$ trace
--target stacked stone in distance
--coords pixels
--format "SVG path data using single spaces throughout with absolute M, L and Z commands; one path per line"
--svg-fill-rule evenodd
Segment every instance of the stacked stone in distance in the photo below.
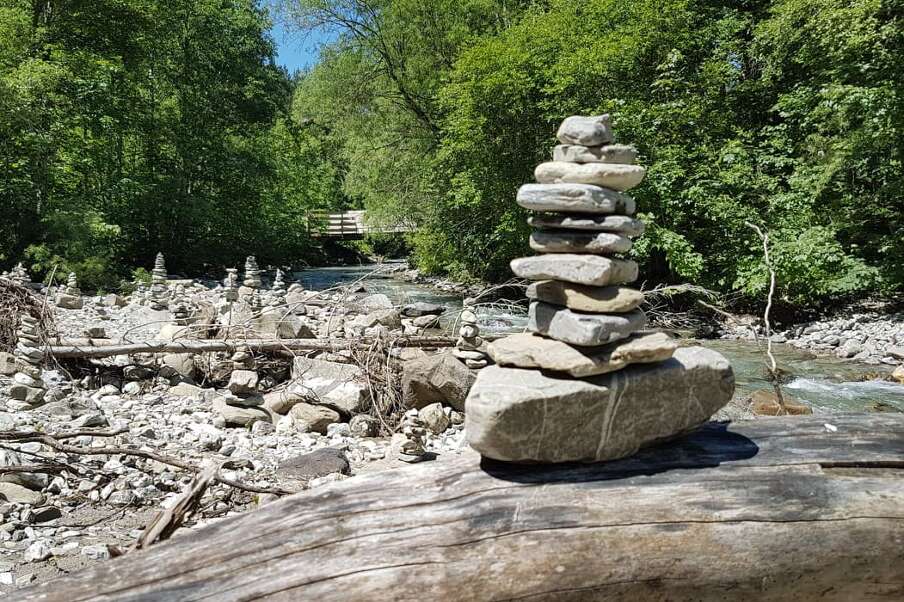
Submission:
M 515 259 L 510 266 L 517 276 L 534 281 L 528 288 L 530 333 L 511 336 L 489 344 L 488 353 L 497 364 L 482 371 L 467 400 L 466 427 L 470 444 L 484 455 L 497 460 L 527 462 L 596 461 L 626 456 L 648 443 L 670 437 L 704 422 L 730 399 L 734 387 L 730 364 L 718 354 L 701 348 L 677 350 L 677 343 L 663 333 L 641 333 L 646 324 L 642 293 L 627 286 L 638 278 L 638 264 L 624 257 L 645 226 L 633 216 L 636 202 L 624 192 L 641 183 L 646 170 L 634 164 L 637 155 L 633 147 L 614 144 L 608 115 L 591 117 L 575 116 L 565 119 L 557 134 L 560 143 L 553 151 L 553 160 L 535 168 L 536 183 L 522 186 L 516 198 L 519 205 L 536 213 L 528 221 L 534 228 L 529 245 L 542 255 Z

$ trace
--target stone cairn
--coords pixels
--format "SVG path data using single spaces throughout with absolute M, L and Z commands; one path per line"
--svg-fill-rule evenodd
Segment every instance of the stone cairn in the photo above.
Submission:
M 175 288 L 174 295 L 169 307 L 174 323 L 181 326 L 187 325 L 190 321 L 192 314 L 192 310 L 189 299 L 186 293 L 184 285 L 178 284 Z
M 142 280 L 136 280 L 134 283 L 135 287 L 133 292 L 129 299 L 130 304 L 144 305 L 147 303 L 149 294 L 148 287 Z
M 27 286 L 31 284 L 31 280 L 28 272 L 21 262 L 14 266 L 8 276 L 8 279 L 22 286 Z
M 473 309 L 466 304 L 464 311 L 460 314 L 461 324 L 459 331 L 459 335 L 453 355 L 464 362 L 469 368 L 478 369 L 485 367 L 488 363 L 487 347 L 480 335 L 477 316 Z
M 81 296 L 81 291 L 78 286 L 76 273 L 72 272 L 68 275 L 67 284 L 65 288 L 65 293 L 69 295 L 76 296 Z
M 23 401 L 33 405 L 39 404 L 43 399 L 46 392 L 46 386 L 42 380 L 41 369 L 45 359 L 45 354 L 41 344 L 37 320 L 28 314 L 21 314 L 15 351 L 19 371 L 14 376 L 14 384 L 10 390 L 10 396 L 17 401 Z
M 81 309 L 83 305 L 80 288 L 78 287 L 77 278 L 75 272 L 68 275 L 67 283 L 62 292 L 57 295 L 55 299 L 55 303 L 58 307 L 66 309 Z
M 235 268 L 227 268 L 227 274 L 224 280 L 224 299 L 229 303 L 233 303 L 239 300 L 238 277 L 238 270 Z
M 151 274 L 151 284 L 148 293 L 148 304 L 151 309 L 159 311 L 167 310 L 169 303 L 169 298 L 167 284 L 167 272 L 165 264 L 165 259 L 162 253 L 158 253 L 155 260 L 155 264 Z
M 466 430 L 471 446 L 490 459 L 518 462 L 605 461 L 633 454 L 642 446 L 674 437 L 699 425 L 730 400 L 735 385 L 730 365 L 720 354 L 698 347 L 680 349 L 665 333 L 640 332 L 646 325 L 642 293 L 626 286 L 638 278 L 638 264 L 622 256 L 632 249 L 632 238 L 643 234 L 643 223 L 633 218 L 635 201 L 623 193 L 641 183 L 646 171 L 635 163 L 636 149 L 614 143 L 609 116 L 574 116 L 563 120 L 552 160 L 535 169 L 536 184 L 523 185 L 516 196 L 518 204 L 532 212 L 530 246 L 540 255 L 513 260 L 511 267 L 516 276 L 533 281 L 526 292 L 530 302 L 528 332 L 491 342 L 487 350 L 497 365 L 481 370 L 467 400 Z
M 254 256 L 248 256 L 245 265 L 245 277 L 243 282 L 243 286 L 252 289 L 259 289 L 262 287 L 261 272 Z
M 277 269 L 272 287 L 270 293 L 270 300 L 269 305 L 272 307 L 279 307 L 287 305 L 286 300 L 287 290 L 284 277 L 284 274 L 281 269 Z
M 426 426 L 420 418 L 419 413 L 417 409 L 411 409 L 405 413 L 402 422 L 402 432 L 404 439 L 399 450 L 399 459 L 409 463 L 414 463 L 425 459 L 426 453 L 425 440 L 427 431 Z

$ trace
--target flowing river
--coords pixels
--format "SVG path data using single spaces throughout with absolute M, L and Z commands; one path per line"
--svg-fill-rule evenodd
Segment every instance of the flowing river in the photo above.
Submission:
M 904 410 L 904 386 L 879 379 L 879 375 L 890 372 L 889 367 L 863 364 L 829 357 L 814 357 L 810 354 L 782 344 L 772 346 L 779 366 L 790 374 L 789 379 L 783 386 L 787 393 L 805 402 L 816 410 L 827 412 L 850 411 L 869 411 L 879 403 L 888 409 Z M 442 323 L 450 332 L 462 303 L 461 296 L 444 293 L 430 286 L 407 282 L 387 274 L 373 274 L 376 266 L 361 266 L 314 268 L 296 272 L 293 276 L 309 290 L 322 290 L 339 285 L 346 285 L 360 280 L 367 292 L 385 294 L 398 304 L 421 301 L 442 304 L 449 309 Z M 733 365 L 737 383 L 736 396 L 744 396 L 758 389 L 772 389 L 765 378 L 763 355 L 754 343 L 745 341 L 705 340 L 699 343 L 725 355 Z M 484 333 L 522 332 L 527 322 L 523 309 L 505 304 L 479 307 L 480 327 Z

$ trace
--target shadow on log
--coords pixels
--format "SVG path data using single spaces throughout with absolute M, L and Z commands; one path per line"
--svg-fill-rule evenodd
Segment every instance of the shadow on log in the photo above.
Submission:
M 408 468 L 362 476 L 280 500 L 261 509 L 14 595 L 11 600 L 57 602 L 92 600 L 617 600 L 621 601 L 734 600 L 901 600 L 904 592 L 904 415 L 879 414 L 779 418 L 726 425 L 712 422 L 696 432 L 624 460 L 600 465 L 518 466 L 482 461 L 473 453 Z M 832 432 L 823 425 L 828 420 L 838 429 Z

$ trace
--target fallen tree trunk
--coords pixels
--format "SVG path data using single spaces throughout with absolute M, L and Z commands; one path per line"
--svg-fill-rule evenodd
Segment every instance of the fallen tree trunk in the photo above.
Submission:
M 255 511 L 14 595 L 16 601 L 71 602 L 86 600 L 525 600 L 857 600 L 902 599 L 904 589 L 904 414 L 779 417 L 729 425 L 712 423 L 686 438 L 645 450 L 631 458 L 599 465 L 518 466 L 482 461 L 472 452 L 447 460 L 355 478 L 282 499 Z
M 400 337 L 392 339 L 247 339 L 155 341 L 124 344 L 108 344 L 99 340 L 91 340 L 89 345 L 83 344 L 68 344 L 64 341 L 47 347 L 46 352 L 58 359 L 99 358 L 142 353 L 166 353 L 170 354 L 219 352 L 246 349 L 259 352 L 367 350 L 375 346 L 435 348 L 454 346 L 456 339 L 445 337 Z

